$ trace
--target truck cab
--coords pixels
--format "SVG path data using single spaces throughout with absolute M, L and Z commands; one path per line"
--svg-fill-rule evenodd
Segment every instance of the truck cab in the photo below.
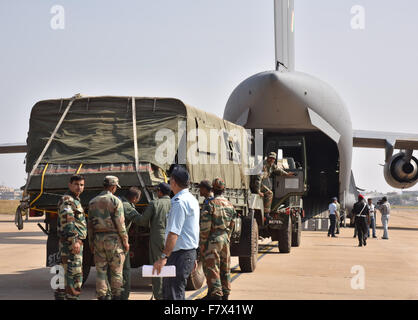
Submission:
M 307 162 L 305 142 L 304 137 L 298 136 L 285 136 L 271 133 L 264 136 L 264 151 L 266 155 L 273 151 L 278 155 L 277 164 L 287 171 L 295 173 L 292 177 L 273 175 L 268 180 L 263 183 L 270 188 L 273 193 L 273 200 L 270 214 L 264 214 L 263 199 L 252 201 L 259 204 L 254 211 L 256 219 L 259 225 L 260 232 L 260 236 L 264 238 L 271 237 L 273 241 L 278 241 L 278 244 L 280 252 L 289 253 L 292 246 L 297 247 L 300 245 L 301 237 L 302 219 L 304 214 L 302 197 L 308 192 L 307 175 Z M 257 195 L 253 193 L 253 197 L 257 197 L 262 198 Z

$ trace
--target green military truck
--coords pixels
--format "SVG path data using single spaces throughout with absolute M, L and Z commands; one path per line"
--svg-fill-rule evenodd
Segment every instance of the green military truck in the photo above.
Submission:
M 276 137 L 264 137 L 264 147 L 269 151 L 283 149 L 285 158 L 282 162 L 298 175 L 294 179 L 274 178 L 273 184 L 275 212 L 267 220 L 264 216 L 262 199 L 251 191 L 250 185 L 251 181 L 248 169 L 255 156 L 251 136 L 244 128 L 187 105 L 178 99 L 164 98 L 118 97 L 112 96 L 90 97 L 76 96 L 72 98 L 40 101 L 32 108 L 27 143 L 26 170 L 28 177 L 22 202 L 16 212 L 16 220 L 19 228 L 23 228 L 22 216 L 45 216 L 45 227 L 39 226 L 48 235 L 46 265 L 50 267 L 59 263 L 57 228 L 57 202 L 66 191 L 70 176 L 76 173 L 82 174 L 86 179 L 84 192 L 81 196 L 81 202 L 88 216 L 88 202 L 101 191 L 105 175 L 118 175 L 122 188 L 115 194 L 122 197 L 131 186 L 138 186 L 143 192 L 137 211 L 142 212 L 151 200 L 156 198 L 155 186 L 167 180 L 174 165 L 183 165 L 189 170 L 191 178 L 191 191 L 202 205 L 204 199 L 200 197 L 198 185 L 201 180 L 222 177 L 227 185 L 225 195 L 233 204 L 239 215 L 231 240 L 231 256 L 238 256 L 242 273 L 255 271 L 257 260 L 259 232 L 262 237 L 270 236 L 275 240 L 279 240 L 279 247 L 282 252 L 290 252 L 290 244 L 299 245 L 301 225 L 300 221 L 302 210 L 301 196 L 305 190 L 306 160 L 303 155 L 305 142 L 294 138 L 281 140 Z M 136 268 L 148 263 L 149 228 L 132 227 L 129 234 L 131 267 Z M 83 273 L 86 280 L 94 262 L 87 241 L 84 242 Z M 201 266 L 189 278 L 188 289 L 196 289 L 202 286 L 204 277 Z
M 301 243 L 302 220 L 305 216 L 303 204 L 303 196 L 306 195 L 308 188 L 306 179 L 307 175 L 307 165 L 305 139 L 299 136 L 288 136 L 275 133 L 264 132 L 263 142 L 265 155 L 274 152 L 279 155 L 279 164 L 287 171 L 295 173 L 295 177 L 275 176 L 271 177 L 262 183 L 266 185 L 273 191 L 273 200 L 271 213 L 267 216 L 264 215 L 262 208 L 255 209 L 255 217 L 258 223 L 260 230 L 260 236 L 264 238 L 270 238 L 274 241 L 278 241 L 278 248 L 281 253 L 290 253 L 292 247 L 299 247 Z

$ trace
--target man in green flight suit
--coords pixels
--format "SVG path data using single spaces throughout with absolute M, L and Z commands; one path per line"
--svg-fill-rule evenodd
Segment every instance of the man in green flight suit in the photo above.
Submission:
M 58 214 L 57 229 L 59 240 L 59 251 L 61 259 L 61 265 L 64 270 L 64 281 L 65 289 L 57 289 L 55 292 L 55 300 L 78 300 L 81 292 L 82 280 L 83 275 L 82 270 L 83 244 L 82 240 L 86 239 L 87 233 L 87 225 L 84 211 L 79 198 L 84 189 L 84 184 L 85 180 L 83 176 L 77 175 L 73 175 L 70 179 L 68 186 L 69 190 L 60 200 L 58 204 Z
M 157 193 L 158 199 L 151 201 L 143 214 L 139 219 L 135 219 L 135 223 L 141 226 L 150 227 L 149 256 L 150 264 L 154 264 L 161 256 L 164 248 L 165 240 L 165 233 L 167 221 L 167 215 L 170 210 L 171 206 L 170 191 L 171 193 L 170 185 L 164 183 L 160 183 L 157 188 Z M 162 290 L 163 278 L 157 277 L 152 278 L 153 296 L 156 300 L 163 300 L 163 295 Z

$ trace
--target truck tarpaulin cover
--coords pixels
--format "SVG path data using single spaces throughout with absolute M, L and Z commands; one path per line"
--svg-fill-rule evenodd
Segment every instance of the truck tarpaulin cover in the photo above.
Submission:
M 123 163 L 135 163 L 133 136 L 132 109 L 132 97 L 90 97 L 77 99 L 73 104 L 41 162 L 42 163 L 66 164 Z M 187 118 L 186 107 L 180 100 L 173 99 L 135 98 L 139 161 L 152 163 L 168 170 L 169 164 L 163 165 L 156 163 L 155 155 L 158 144 L 155 140 L 156 132 L 163 128 L 172 130 L 177 140 L 178 122 Z M 48 100 L 39 102 L 33 107 L 30 119 L 30 125 L 27 142 L 28 148 L 26 169 L 29 173 L 41 153 L 69 103 L 70 99 L 58 100 Z
M 242 160 L 246 153 L 242 141 L 247 141 L 245 129 L 201 110 L 186 105 L 178 99 L 160 98 L 135 98 L 138 147 L 138 158 L 140 163 L 150 163 L 167 171 L 175 160 L 176 152 L 182 153 L 178 146 L 187 140 L 185 147 L 187 151 L 186 164 L 191 176 L 191 181 L 197 183 L 204 179 L 224 178 L 226 184 L 229 188 L 244 189 L 248 187 L 249 176 L 244 176 L 245 161 L 234 163 L 232 159 Z M 133 134 L 132 111 L 132 97 L 90 97 L 75 100 L 51 144 L 42 160 L 41 164 L 73 165 L 88 164 L 135 164 Z M 71 99 L 39 101 L 33 108 L 30 121 L 26 170 L 30 172 L 54 130 Z M 189 155 L 207 159 L 219 159 L 214 163 L 189 161 Z M 235 130 L 243 139 L 234 140 L 232 134 Z M 175 150 L 169 153 L 165 147 L 173 144 Z M 212 144 L 211 129 L 218 133 Z M 160 137 L 156 140 L 158 131 L 162 129 Z M 168 133 L 173 135 L 169 140 Z M 47 176 L 55 173 L 47 172 Z

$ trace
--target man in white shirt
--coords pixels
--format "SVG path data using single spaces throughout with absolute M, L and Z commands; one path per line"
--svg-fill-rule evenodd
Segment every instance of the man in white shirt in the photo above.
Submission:
M 332 200 L 334 201 L 329 205 L 329 212 L 330 226 L 328 232 L 328 237 L 333 236 L 331 237 L 336 238 L 335 233 L 336 221 L 337 203 L 337 199 L 335 196 Z
M 388 223 L 389 223 L 391 207 L 386 197 L 385 196 L 382 200 L 382 202 L 377 208 L 381 213 L 381 221 L 383 226 L 384 232 L 382 239 L 387 240 L 389 240 L 388 233 Z
M 368 204 L 370 221 L 367 234 L 368 238 L 370 238 L 370 228 L 372 228 L 373 233 L 373 238 L 377 238 L 376 233 L 376 216 L 375 207 L 371 198 L 368 199 Z

